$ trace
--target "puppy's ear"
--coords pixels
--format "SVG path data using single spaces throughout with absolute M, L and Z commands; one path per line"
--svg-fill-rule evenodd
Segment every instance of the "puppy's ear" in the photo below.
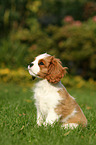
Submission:
M 67 67 L 62 67 L 61 62 L 60 60 L 55 58 L 52 56 L 51 55 L 50 63 L 48 67 L 48 72 L 45 78 L 51 83 L 58 83 L 59 82 L 61 78 L 63 78 L 67 71 L 66 72 Z

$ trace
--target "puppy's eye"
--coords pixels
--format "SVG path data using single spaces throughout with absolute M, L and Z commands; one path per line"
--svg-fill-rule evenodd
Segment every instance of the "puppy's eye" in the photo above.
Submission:
M 44 65 L 44 63 L 42 62 L 40 62 L 39 65 Z

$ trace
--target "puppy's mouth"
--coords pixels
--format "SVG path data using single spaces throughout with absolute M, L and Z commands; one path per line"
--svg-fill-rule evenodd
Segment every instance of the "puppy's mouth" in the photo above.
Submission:
M 32 76 L 32 80 L 35 80 L 36 77 L 34 76 Z
M 37 76 L 29 67 L 28 70 L 31 76 L 32 76 L 32 80 L 34 80 Z

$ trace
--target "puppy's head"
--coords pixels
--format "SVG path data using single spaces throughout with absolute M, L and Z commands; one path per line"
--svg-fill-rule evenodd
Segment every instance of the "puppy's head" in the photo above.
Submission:
M 34 61 L 32 62 L 31 63 L 28 67 L 28 68 L 30 75 L 32 75 L 34 77 L 45 79 L 46 79 L 51 83 L 57 83 L 59 82 L 61 78 L 63 78 L 66 73 L 66 71 L 67 67 L 62 67 L 61 62 L 60 60 L 50 55 L 45 53 L 46 54 L 42 54 L 36 57 Z

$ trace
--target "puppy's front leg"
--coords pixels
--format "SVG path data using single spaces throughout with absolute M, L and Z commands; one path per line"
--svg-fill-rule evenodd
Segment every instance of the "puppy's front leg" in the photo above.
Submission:
M 37 109 L 37 122 L 38 126 L 42 126 L 41 125 L 43 122 L 43 118 L 41 113 L 39 109 Z
M 58 121 L 59 117 L 55 112 L 54 109 L 50 109 L 47 116 L 46 121 L 42 124 L 46 126 L 48 124 L 52 125 L 55 121 Z

